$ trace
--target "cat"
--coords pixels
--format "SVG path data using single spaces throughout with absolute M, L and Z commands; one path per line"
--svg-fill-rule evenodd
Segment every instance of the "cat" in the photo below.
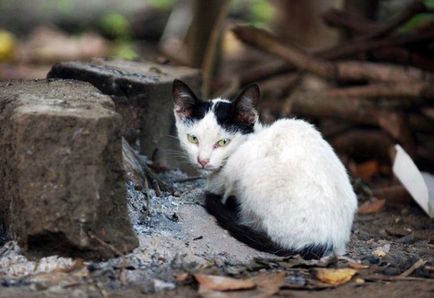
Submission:
M 207 191 L 205 207 L 209 213 L 215 216 L 219 225 L 226 229 L 237 239 L 259 250 L 285 256 L 299 254 L 306 259 L 317 258 L 328 255 L 343 255 L 350 237 L 352 224 L 357 204 L 357 199 L 345 168 L 331 147 L 311 124 L 303 120 L 295 119 L 281 119 L 268 126 L 260 123 L 253 103 L 258 101 L 260 94 L 259 88 L 256 84 L 248 86 L 232 101 L 219 98 L 208 101 L 200 100 L 187 85 L 178 79 L 173 84 L 174 112 L 180 145 L 186 152 L 191 163 L 207 176 Z

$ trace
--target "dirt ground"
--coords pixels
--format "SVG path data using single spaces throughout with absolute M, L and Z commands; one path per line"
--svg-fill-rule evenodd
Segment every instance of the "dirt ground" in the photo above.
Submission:
M 175 195 L 152 192 L 149 209 L 142 192 L 136 191 L 135 186 L 129 182 L 128 186 L 130 218 L 140 241 L 140 246 L 129 255 L 105 261 L 85 261 L 53 256 L 35 261 L 24 257 L 14 242 L 7 242 L 0 246 L 0 297 L 135 297 L 139 296 L 160 297 L 266 297 L 274 296 L 305 297 L 345 297 L 352 296 L 375 297 L 434 297 L 434 224 L 417 205 L 389 207 L 378 213 L 357 216 L 353 228 L 352 238 L 345 258 L 329 258 L 316 261 L 304 261 L 298 257 L 282 258 L 256 251 L 235 240 L 216 225 L 213 219 L 201 207 L 204 179 L 190 180 L 181 171 L 171 171 L 160 177 L 175 187 Z M 228 276 L 238 279 L 244 279 L 261 275 L 270 275 L 283 271 L 285 276 L 276 292 L 263 294 L 256 289 L 203 293 L 193 275 L 202 274 Z M 318 280 L 316 273 L 319 268 L 350 268 L 358 270 L 351 280 L 340 285 L 334 285 Z

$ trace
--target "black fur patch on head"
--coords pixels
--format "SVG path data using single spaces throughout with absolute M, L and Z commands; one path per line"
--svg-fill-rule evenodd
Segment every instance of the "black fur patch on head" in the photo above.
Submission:
M 232 102 L 227 102 L 221 101 L 214 104 L 213 111 L 216 117 L 218 124 L 228 131 L 233 132 L 239 132 L 243 134 L 248 134 L 254 132 L 254 125 L 257 118 L 257 114 L 252 104 L 257 101 L 259 97 L 259 87 L 256 85 L 250 85 L 241 92 L 239 96 L 235 98 Z M 175 110 L 177 117 L 187 123 L 191 123 L 202 119 L 213 106 L 213 102 L 200 100 L 186 84 L 179 80 L 174 80 L 173 85 L 173 95 L 175 103 Z
M 218 123 L 224 128 L 229 131 L 240 132 L 243 134 L 248 134 L 254 132 L 254 126 L 257 120 L 257 113 L 254 107 L 254 103 L 258 101 L 260 96 L 259 85 L 253 84 L 245 88 L 231 103 L 221 102 L 216 103 L 214 110 Z
M 218 124 L 228 131 L 233 132 L 239 132 L 243 134 L 248 134 L 254 132 L 254 126 L 255 122 L 243 122 L 238 120 L 236 113 L 236 108 L 234 103 L 222 102 L 217 102 L 214 107 L 214 113 L 216 117 Z
M 211 108 L 211 103 L 207 101 L 203 101 L 198 98 L 190 88 L 186 84 L 179 80 L 174 80 L 172 90 L 173 95 L 175 103 L 175 111 L 179 118 L 187 122 L 191 122 L 202 119 L 205 115 Z

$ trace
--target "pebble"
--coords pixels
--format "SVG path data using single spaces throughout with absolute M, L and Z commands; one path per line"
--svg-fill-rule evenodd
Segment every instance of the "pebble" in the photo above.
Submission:
M 154 291 L 157 292 L 163 291 L 172 290 L 176 288 L 176 286 L 175 284 L 171 282 L 167 282 L 159 279 L 154 279 L 153 282 Z

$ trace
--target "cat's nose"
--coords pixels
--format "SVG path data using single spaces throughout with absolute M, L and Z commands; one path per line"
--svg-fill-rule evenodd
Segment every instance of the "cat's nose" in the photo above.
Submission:
M 209 159 L 200 159 L 199 156 L 197 160 L 198 162 L 202 167 L 202 168 L 206 168 L 204 167 L 209 163 Z

